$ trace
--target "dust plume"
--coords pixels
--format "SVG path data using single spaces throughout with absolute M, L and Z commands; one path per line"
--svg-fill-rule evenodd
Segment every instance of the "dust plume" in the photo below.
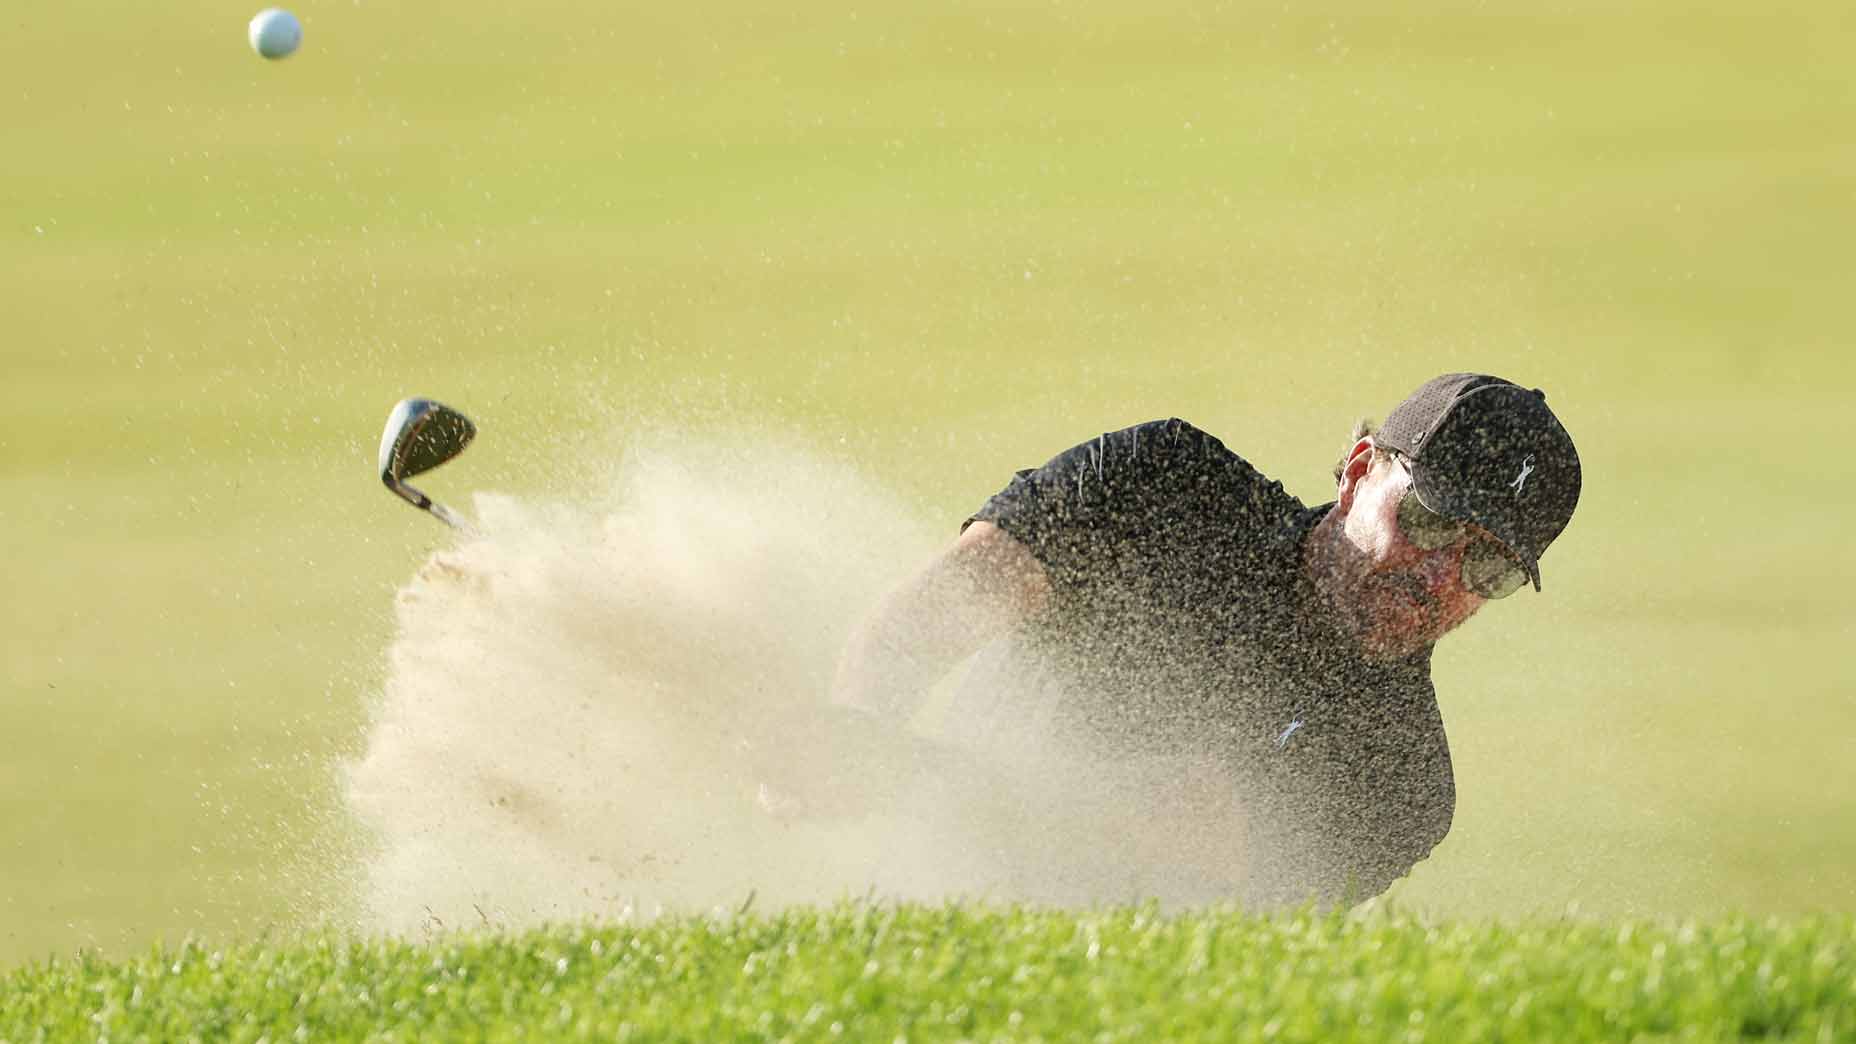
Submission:
M 1079 901 L 1174 893 L 1182 837 L 1229 837 L 1228 821 L 1215 830 L 1160 829 L 1155 804 L 1192 811 L 1178 791 L 1190 774 L 1139 765 L 1114 777 L 1043 751 L 1022 730 L 980 729 L 995 741 L 963 739 L 954 770 L 913 775 L 898 762 L 853 771 L 847 742 L 821 712 L 841 641 L 878 596 L 954 536 L 958 514 L 926 522 L 852 466 L 761 439 L 703 444 L 671 440 L 632 447 L 605 495 L 590 503 L 531 503 L 483 494 L 473 504 L 483 535 L 434 555 L 398 593 L 396 637 L 363 754 L 345 769 L 345 803 L 370 840 L 360 881 L 363 924 L 383 932 L 488 920 L 499 925 L 755 903 L 826 902 L 849 896 Z M 853 801 L 829 814 L 783 815 L 778 803 L 787 781 L 835 777 L 839 790 L 900 791 L 898 801 Z M 1137 853 L 1137 865 L 1108 868 L 1104 847 Z M 1152 845 L 1128 843 L 1141 828 L 1155 834 Z

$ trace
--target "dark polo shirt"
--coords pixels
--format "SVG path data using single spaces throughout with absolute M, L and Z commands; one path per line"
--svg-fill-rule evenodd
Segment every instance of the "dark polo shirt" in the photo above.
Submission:
M 1397 662 L 1369 662 L 1331 622 L 1301 568 L 1306 538 L 1331 505 L 1309 508 L 1208 434 L 1176 418 L 1103 434 L 1017 476 L 973 517 L 999 525 L 1042 562 L 1053 588 L 1052 604 L 1018 636 L 1022 647 L 1062 689 L 1051 718 L 1052 730 L 1077 749 L 1105 758 L 1210 753 L 1228 767 L 1246 810 L 1248 867 L 1242 900 L 1254 906 L 1375 896 L 1427 855 L 1449 830 L 1454 806 L 1452 763 L 1429 672 L 1430 650 Z

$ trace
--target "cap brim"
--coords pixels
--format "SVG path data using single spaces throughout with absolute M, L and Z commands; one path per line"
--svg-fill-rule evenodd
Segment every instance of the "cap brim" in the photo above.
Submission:
M 1537 592 L 1541 590 L 1541 579 L 1537 558 L 1526 550 L 1517 533 L 1511 531 L 1502 520 L 1476 511 L 1470 493 L 1450 482 L 1445 476 L 1446 469 L 1429 469 L 1418 461 L 1410 461 L 1414 492 L 1425 507 L 1444 517 L 1477 525 L 1495 537 L 1521 565 Z

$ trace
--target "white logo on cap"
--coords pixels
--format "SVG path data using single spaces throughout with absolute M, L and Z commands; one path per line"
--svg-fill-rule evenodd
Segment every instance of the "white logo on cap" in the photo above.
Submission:
M 1513 481 L 1509 484 L 1515 491 L 1517 497 L 1522 494 L 1525 482 L 1534 470 L 1534 455 L 1530 454 L 1524 459 L 1521 469 Z

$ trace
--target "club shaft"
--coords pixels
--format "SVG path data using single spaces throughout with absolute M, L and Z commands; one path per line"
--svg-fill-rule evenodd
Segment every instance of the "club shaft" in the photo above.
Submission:
M 432 499 L 421 491 L 387 473 L 382 474 L 383 483 L 394 493 L 415 507 L 427 512 L 444 523 L 468 535 L 475 535 L 477 531 L 467 519 Z

